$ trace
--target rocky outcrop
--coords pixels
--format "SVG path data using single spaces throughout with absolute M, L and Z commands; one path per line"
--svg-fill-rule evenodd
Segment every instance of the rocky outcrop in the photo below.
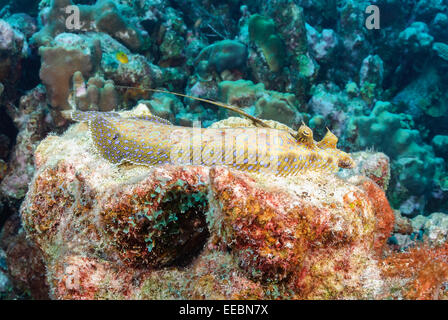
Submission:
M 381 188 L 367 177 L 353 176 L 347 181 L 333 175 L 311 172 L 295 177 L 284 178 L 267 175 L 250 175 L 224 167 L 172 166 L 145 167 L 125 164 L 118 167 L 107 162 L 93 151 L 86 124 L 75 124 L 62 136 L 51 135 L 40 144 L 35 153 L 37 171 L 21 209 L 24 227 L 32 242 L 42 251 L 47 270 L 46 277 L 51 288 L 52 298 L 90 299 L 95 298 L 175 298 L 174 287 L 177 297 L 206 299 L 221 298 L 319 298 L 324 299 L 347 298 L 373 298 L 384 289 L 380 273 L 380 254 L 393 225 L 393 214 Z

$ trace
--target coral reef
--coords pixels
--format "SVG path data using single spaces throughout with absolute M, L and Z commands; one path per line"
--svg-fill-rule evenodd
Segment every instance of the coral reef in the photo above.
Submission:
M 49 288 L 46 282 L 45 273 L 45 267 L 42 252 L 37 246 L 27 239 L 26 235 L 21 225 L 20 219 L 18 215 L 14 215 L 7 220 L 0 234 L 0 253 L 3 249 L 5 253 L 5 266 L 2 267 L 8 266 L 7 270 L 8 278 L 11 282 L 9 288 L 6 292 L 2 293 L 0 288 L 0 294 L 7 294 L 11 297 L 25 297 L 29 296 L 35 299 L 49 299 Z
M 251 40 L 255 42 L 256 45 L 260 47 L 270 71 L 274 72 L 278 72 L 283 68 L 285 57 L 285 45 L 275 30 L 275 25 L 274 21 L 258 14 L 254 14 L 249 20 L 249 36 Z
M 381 189 L 371 179 L 355 176 L 346 181 L 329 174 L 302 175 L 293 179 L 262 175 L 249 175 L 222 167 L 180 166 L 167 165 L 149 168 L 132 165 L 113 166 L 93 151 L 86 124 L 73 125 L 63 136 L 49 136 L 40 145 L 35 154 L 37 172 L 21 210 L 24 226 L 32 242 L 42 251 L 47 269 L 46 274 L 53 298 L 175 298 L 193 298 L 365 298 L 374 297 L 383 290 L 379 258 L 393 225 L 394 216 Z
M 83 111 L 91 111 L 95 110 L 104 111 L 113 111 L 118 104 L 118 94 L 114 86 L 114 82 L 110 80 L 106 81 L 99 77 L 91 77 L 86 84 L 81 71 L 76 71 L 73 76 L 73 83 L 72 87 L 73 91 L 73 100 L 72 104 Z
M 12 151 L 8 165 L 9 169 L 0 184 L 0 192 L 2 196 L 13 202 L 21 201 L 24 197 L 28 189 L 28 185 L 33 177 L 35 171 L 34 162 L 34 151 L 37 146 L 50 130 L 52 126 L 52 120 L 47 118 L 48 108 L 46 101 L 45 89 L 40 85 L 21 98 L 18 108 L 11 106 L 8 111 L 19 130 L 19 134 L 16 138 L 16 144 Z
M 21 72 L 17 72 L 21 67 L 22 60 L 28 55 L 28 44 L 25 35 L 6 21 L 0 18 L 0 51 L 2 55 L 2 58 L 0 62 L 0 82 L 9 87 L 15 85 L 19 79 Z
M 432 141 L 432 145 L 434 148 L 435 153 L 439 156 L 444 158 L 448 158 L 448 136 L 442 135 L 435 135 Z
M 442 245 L 447 242 L 448 236 L 448 220 L 446 214 L 438 212 L 435 212 L 428 216 L 424 216 L 420 215 L 412 219 L 412 225 L 414 232 L 419 233 L 420 231 L 427 242 L 433 245 Z
M 99 59 L 98 54 L 100 50 L 100 42 L 95 42 L 91 47 L 85 38 L 71 34 L 62 33 L 51 42 L 51 46 L 44 47 L 40 47 L 39 52 L 42 58 L 42 66 L 40 72 L 40 76 L 47 89 L 50 104 L 53 108 L 65 110 L 70 109 L 68 102 L 71 80 L 75 72 L 79 71 L 86 77 L 90 75 L 95 65 L 94 60 Z
M 340 172 L 340 175 L 346 178 L 350 176 L 354 176 L 359 175 L 365 176 L 369 178 L 386 192 L 389 185 L 390 179 L 390 160 L 388 156 L 383 153 L 365 152 L 359 152 L 352 154 L 352 156 L 356 164 L 356 167 L 352 169 Z
M 411 249 L 407 252 L 394 254 L 385 259 L 383 269 L 384 276 L 389 279 L 391 286 L 396 287 L 391 294 L 383 298 L 395 298 L 400 297 L 406 299 L 441 299 L 446 300 L 448 292 L 446 282 L 448 275 L 448 252 L 447 243 L 436 248 L 431 248 L 426 245 Z M 403 279 L 406 279 L 406 285 L 402 286 Z
M 445 118 L 448 110 L 448 97 L 446 91 L 446 85 L 441 79 L 441 77 L 435 67 L 430 67 L 418 77 L 414 80 L 394 97 L 394 102 L 403 105 L 406 112 L 412 115 L 417 120 L 419 116 L 425 115 L 436 118 Z
M 0 298 L 14 299 L 33 298 L 126 298 L 135 299 L 224 298 L 247 299 L 314 298 L 447 299 L 448 130 L 448 4 L 443 0 L 314 1 L 306 0 L 233 1 L 195 0 L 40 0 L 0 0 Z M 335 145 L 339 136 L 338 148 L 352 155 L 339 163 L 357 167 L 325 175 L 317 169 L 311 177 L 304 169 L 317 162 L 303 163 L 296 178 L 254 176 L 248 165 L 238 167 L 247 173 L 226 168 L 179 165 L 160 167 L 114 166 L 94 153 L 86 124 L 73 125 L 67 114 L 74 110 L 86 112 L 118 112 L 127 118 L 136 104 L 147 110 L 138 116 L 186 127 L 202 126 L 219 132 L 256 129 L 250 120 L 241 118 L 242 112 L 258 118 L 273 128 L 319 151 Z M 157 89 L 232 104 L 236 113 L 206 102 L 146 89 Z M 365 8 L 373 4 L 380 10 L 379 29 L 368 27 L 372 17 Z M 108 115 L 116 134 L 134 135 L 133 130 Z M 146 124 L 140 132 L 145 142 L 152 135 Z M 113 154 L 106 146 L 96 148 Z M 325 166 L 337 170 L 336 163 Z M 351 190 L 353 195 L 342 197 Z
M 196 63 L 198 64 L 202 61 L 206 61 L 206 65 L 201 65 L 201 68 L 208 69 L 213 69 L 217 72 L 220 73 L 226 70 L 230 70 L 234 69 L 241 70 L 245 68 L 247 60 L 247 49 L 245 45 L 237 41 L 227 40 L 223 40 L 206 47 L 200 52 L 196 58 Z
M 412 116 L 405 114 L 397 114 L 390 112 L 392 104 L 383 102 L 377 102 L 372 112 L 368 117 L 363 115 L 356 117 L 352 117 L 348 122 L 348 128 L 346 138 L 356 145 L 362 148 L 367 148 L 373 146 L 384 152 L 395 160 L 392 166 L 394 189 L 394 195 L 392 195 L 392 204 L 401 204 L 400 209 L 402 213 L 411 214 L 416 214 L 415 210 L 421 210 L 422 209 L 407 205 L 406 198 L 410 201 L 408 197 L 424 197 L 433 188 L 436 169 L 443 164 L 444 159 L 435 157 L 434 152 L 431 146 L 422 144 L 419 131 L 411 129 L 406 123 L 412 122 Z
M 220 101 L 239 107 L 248 113 L 259 118 L 264 119 L 275 120 L 292 127 L 297 128 L 304 118 L 300 111 L 300 106 L 297 100 L 293 94 L 283 93 L 266 90 L 262 83 L 256 84 L 250 81 L 240 80 L 236 81 L 224 81 L 220 82 L 218 88 L 219 92 L 218 95 Z M 224 112 L 228 116 L 230 115 L 228 111 Z
M 333 58 L 337 47 L 339 43 L 336 33 L 331 29 L 325 29 L 320 33 L 314 28 L 306 23 L 307 36 L 307 40 L 310 46 L 313 55 L 318 62 L 324 61 L 328 61 Z
M 410 26 L 400 33 L 399 40 L 408 50 L 415 51 L 423 51 L 432 45 L 433 37 L 428 33 L 429 29 L 427 25 L 423 22 L 413 22 Z
M 112 36 L 130 48 L 136 50 L 140 49 L 143 45 L 143 41 L 141 32 L 135 28 L 131 27 L 125 20 L 120 13 L 116 5 L 113 1 L 105 0 L 100 0 L 94 5 L 79 5 L 80 17 L 80 26 L 74 29 L 83 32 L 93 31 L 106 33 Z M 52 0 L 49 7 L 42 10 L 40 14 L 40 18 L 43 24 L 43 28 L 33 36 L 33 41 L 40 45 L 48 44 L 55 37 L 59 34 L 69 31 L 67 27 L 66 20 L 68 16 L 66 12 L 66 7 L 74 5 L 71 0 Z

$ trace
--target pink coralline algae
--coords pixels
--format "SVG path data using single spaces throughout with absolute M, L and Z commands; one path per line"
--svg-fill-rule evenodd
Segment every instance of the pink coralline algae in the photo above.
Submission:
M 62 136 L 49 136 L 36 148 L 35 159 L 37 171 L 21 209 L 22 221 L 31 242 L 42 252 L 50 296 L 57 299 L 301 299 L 373 298 L 387 290 L 381 276 L 380 259 L 387 238 L 393 227 L 393 214 L 381 188 L 368 178 L 356 175 L 345 181 L 335 175 L 310 173 L 297 177 L 286 178 L 245 173 L 223 167 L 187 166 L 183 167 L 170 165 L 147 167 L 132 165 L 112 165 L 95 153 L 85 124 L 75 124 Z

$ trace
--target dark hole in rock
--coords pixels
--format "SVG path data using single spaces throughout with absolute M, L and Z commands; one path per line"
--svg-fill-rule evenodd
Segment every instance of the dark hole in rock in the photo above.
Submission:
M 15 1 L 7 0 L 3 0 L 1 1 L 0 2 L 0 8 L 2 8 L 8 5 L 11 13 L 20 13 L 24 12 L 32 16 L 36 16 L 38 15 L 38 11 L 39 1 L 31 0 L 13 0 Z
M 98 1 L 94 0 L 76 0 L 71 2 L 73 2 L 73 4 L 86 5 L 92 5 L 96 3 Z
M 25 94 L 25 92 L 34 88 L 40 83 L 39 71 L 41 67 L 41 61 L 40 57 L 38 53 L 38 49 L 32 46 L 30 56 L 22 61 L 22 67 L 21 76 L 19 82 L 17 86 L 21 92 L 21 94 Z
M 7 144 L 1 144 L 1 147 L 11 149 L 15 143 L 18 132 L 17 128 L 15 126 L 13 121 L 7 113 L 5 109 L 6 108 L 0 108 L 0 135 L 2 134 L 9 138 L 9 140 Z M 2 152 L 5 157 L 1 157 L 6 161 L 7 159 L 7 153 L 8 155 L 10 150 L 2 150 Z M 4 140 L 3 138 L 2 141 Z
M 176 258 L 171 264 L 182 267 L 188 265 L 202 250 L 209 236 L 209 232 L 206 220 L 206 213 L 209 207 L 206 193 L 199 192 L 188 194 L 183 191 L 169 191 L 165 196 L 161 204 L 162 210 L 168 214 L 177 216 L 177 221 L 171 222 L 167 227 L 168 241 L 170 237 L 177 253 Z
M 157 210 L 152 212 L 145 208 L 145 204 L 151 204 L 159 194 L 148 194 L 149 198 L 139 199 L 141 211 L 135 212 L 124 221 L 113 227 L 118 246 L 126 261 L 132 265 L 145 268 L 150 267 L 157 268 L 171 266 L 186 267 L 198 255 L 203 248 L 209 236 L 209 232 L 205 215 L 209 207 L 206 190 L 201 191 L 193 190 L 187 186 L 177 187 L 165 192 L 160 200 L 156 200 L 159 204 Z

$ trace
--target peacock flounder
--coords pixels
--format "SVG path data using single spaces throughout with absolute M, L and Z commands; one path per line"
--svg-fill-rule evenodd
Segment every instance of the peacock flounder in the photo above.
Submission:
M 294 134 L 290 131 L 275 129 L 267 125 L 250 127 L 204 128 L 174 126 L 167 120 L 151 115 L 124 117 L 117 113 L 92 111 L 86 112 L 74 111 L 70 114 L 73 120 L 81 122 L 88 122 L 92 139 L 99 153 L 109 161 L 115 164 L 126 162 L 141 165 L 148 165 L 152 166 L 165 164 L 182 165 L 202 165 L 207 166 L 222 165 L 247 172 L 270 172 L 278 176 L 294 176 L 308 170 L 322 172 L 335 172 L 342 168 L 354 168 L 354 162 L 350 155 L 336 148 L 338 138 L 328 130 L 324 138 L 319 142 L 314 141 L 312 130 L 304 124 Z

